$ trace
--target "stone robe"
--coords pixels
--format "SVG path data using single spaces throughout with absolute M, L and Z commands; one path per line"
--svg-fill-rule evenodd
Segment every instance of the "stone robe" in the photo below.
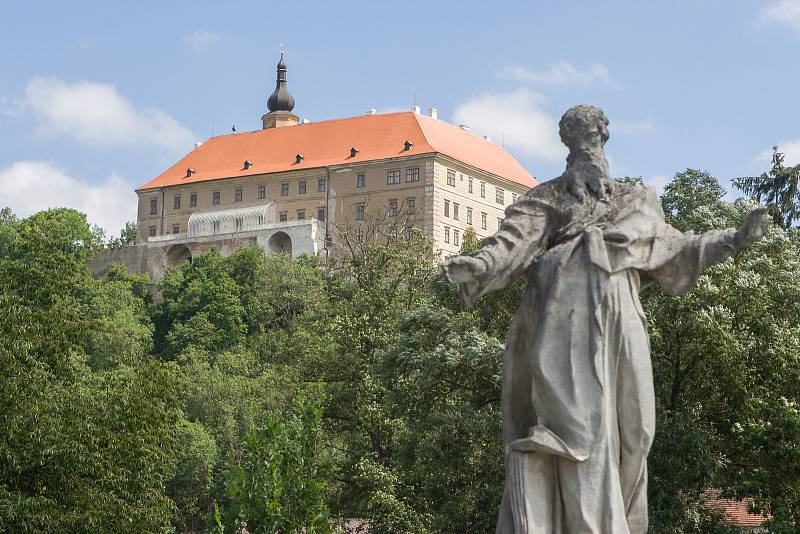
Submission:
M 508 335 L 503 366 L 503 424 L 506 453 L 506 484 L 497 527 L 497 533 L 535 534 L 644 534 L 647 530 L 647 457 L 655 429 L 655 403 L 646 322 L 638 295 L 642 286 L 655 280 L 670 294 L 680 294 L 691 288 L 704 268 L 731 255 L 734 230 L 714 231 L 699 235 L 680 232 L 667 224 L 654 190 L 641 185 L 618 185 L 607 200 L 579 202 L 567 193 L 561 178 L 536 187 L 509 206 L 500 229 L 475 256 L 486 263 L 486 270 L 479 280 L 461 287 L 466 306 L 491 290 L 502 288 L 518 275 L 527 274 L 527 290 Z

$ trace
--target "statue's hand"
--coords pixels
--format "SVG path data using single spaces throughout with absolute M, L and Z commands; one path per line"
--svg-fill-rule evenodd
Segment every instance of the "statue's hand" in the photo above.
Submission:
M 767 232 L 769 228 L 769 222 L 766 216 L 768 212 L 773 206 L 761 206 L 750 212 L 734 236 L 734 246 L 737 251 L 753 242 L 762 238 Z
M 444 271 L 447 278 L 451 283 L 460 284 L 467 284 L 476 282 L 482 276 L 486 270 L 486 266 L 485 262 L 477 258 L 466 256 L 461 256 L 448 260 L 443 265 Z

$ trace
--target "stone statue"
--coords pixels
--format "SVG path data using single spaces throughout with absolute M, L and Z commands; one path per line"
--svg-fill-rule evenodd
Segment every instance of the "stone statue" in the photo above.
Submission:
M 527 290 L 507 337 L 503 368 L 503 423 L 507 477 L 496 532 L 503 534 L 644 534 L 648 529 L 647 500 L 647 457 L 655 431 L 655 399 L 646 323 L 638 295 L 641 288 L 654 281 L 672 295 L 687 292 L 707 266 L 721 261 L 748 244 L 761 238 L 768 229 L 764 206 L 751 212 L 741 228 L 695 234 L 682 233 L 667 224 L 654 189 L 643 185 L 618 183 L 610 177 L 603 147 L 608 138 L 608 121 L 601 109 L 583 105 L 570 108 L 560 120 L 560 137 L 569 150 L 564 174 L 529 191 L 508 207 L 501 227 L 475 255 L 456 257 L 443 264 L 449 281 L 460 284 L 465 306 L 470 306 L 482 295 L 505 286 L 519 275 L 527 275 Z

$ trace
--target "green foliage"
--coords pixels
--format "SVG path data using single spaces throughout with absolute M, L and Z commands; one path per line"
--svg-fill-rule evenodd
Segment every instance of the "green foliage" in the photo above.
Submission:
M 177 426 L 176 439 L 178 450 L 176 470 L 174 475 L 167 485 L 166 492 L 175 503 L 178 511 L 178 525 L 189 530 L 196 531 L 202 526 L 201 517 L 205 514 L 207 505 L 211 501 L 214 482 L 214 470 L 218 457 L 217 446 L 214 439 L 200 423 L 181 420 Z
M 174 388 L 176 369 L 144 357 L 149 343 L 148 321 L 143 312 L 140 298 L 126 292 L 124 283 L 91 280 L 86 263 L 96 246 L 98 236 L 87 227 L 84 216 L 71 210 L 50 210 L 19 221 L 6 216 L 0 224 L 5 241 L 0 266 L 0 415 L 0 528 L 12 532 L 60 532 L 159 531 L 169 526 L 174 503 L 164 494 L 164 485 L 174 469 L 174 429 L 178 414 Z M 105 328 L 113 328 L 111 340 Z
M 223 257 L 216 250 L 194 257 L 192 262 L 179 269 L 168 269 L 159 286 L 163 301 L 156 319 L 156 344 L 164 358 L 172 359 L 188 348 L 192 347 L 214 352 L 226 349 L 242 341 L 245 332 L 244 309 L 240 301 L 240 289 L 226 270 Z
M 274 415 L 268 419 L 263 427 L 250 430 L 245 437 L 241 461 L 229 470 L 227 486 L 229 505 L 225 516 L 234 533 L 243 528 L 254 534 L 272 534 L 276 532 L 298 532 L 302 529 L 309 534 L 331 532 L 329 516 L 325 498 L 330 474 L 328 459 L 324 449 L 325 439 L 320 422 L 322 408 L 300 397 L 287 417 Z
M 778 151 L 778 146 L 773 146 L 772 165 L 770 170 L 758 176 L 737 178 L 733 180 L 735 186 L 758 202 L 763 201 L 776 204 L 776 209 L 774 213 L 774 222 L 786 229 L 791 228 L 793 224 L 800 216 L 800 164 L 788 167 L 784 166 L 784 154 Z
M 720 488 L 725 495 L 754 498 L 757 507 L 774 515 L 773 525 L 796 528 L 800 510 L 800 459 L 797 448 L 797 411 L 794 404 L 800 396 L 800 257 L 798 234 L 775 228 L 763 239 L 729 261 L 709 269 L 692 291 L 682 297 L 670 297 L 655 287 L 644 290 L 643 301 L 650 323 L 658 412 L 658 430 L 650 461 L 650 495 L 654 529 L 680 528 L 682 532 L 711 532 L 710 518 L 699 503 L 704 489 Z M 688 169 L 667 186 L 662 202 L 672 224 L 682 229 L 699 231 L 738 225 L 753 206 L 749 202 L 726 203 L 721 200 L 722 190 L 711 176 Z
M 120 232 L 120 240 L 121 244 L 132 244 L 136 242 L 138 231 L 137 225 L 132 222 L 126 222 L 124 228 Z
M 121 532 L 198 531 L 206 518 L 209 532 L 327 532 L 347 518 L 361 518 L 372 532 L 493 532 L 504 480 L 499 396 L 503 340 L 525 290 L 525 279 L 482 298 L 471 311 L 462 309 L 457 289 L 446 281 L 429 241 L 415 231 L 409 240 L 370 227 L 365 243 L 336 237 L 337 251 L 324 266 L 316 259 L 269 255 L 259 248 L 243 249 L 224 259 L 218 252 L 194 255 L 192 262 L 168 270 L 160 285 L 160 301 L 151 301 L 148 280 L 113 264 L 102 279 L 92 280 L 87 265 L 100 241 L 79 212 L 53 209 L 19 221 L 5 209 L 0 218 L 0 418 L 0 532 Z M 800 522 L 800 239 L 797 230 L 774 228 L 764 240 L 708 271 L 688 295 L 672 298 L 653 285 L 642 293 L 651 332 L 659 427 L 648 465 L 652 532 L 717 533 L 729 532 L 702 503 L 705 490 L 716 488 L 726 496 L 753 498 L 755 508 L 771 515 L 772 532 L 795 532 Z M 668 221 L 681 230 L 701 231 L 738 225 L 753 203 L 724 201 L 724 191 L 710 174 L 688 168 L 667 185 L 661 201 Z M 481 246 L 476 234 L 466 231 L 461 253 L 471 253 Z

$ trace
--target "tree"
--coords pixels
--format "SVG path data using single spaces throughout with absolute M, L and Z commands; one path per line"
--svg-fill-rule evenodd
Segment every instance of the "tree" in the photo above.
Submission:
M 800 459 L 797 455 L 798 412 L 795 405 L 800 397 L 800 373 L 795 363 L 800 349 L 800 256 L 796 232 L 774 228 L 764 239 L 727 261 L 708 270 L 689 294 L 673 298 L 654 286 L 646 289 L 641 298 L 649 321 L 657 401 L 658 432 L 650 457 L 650 498 L 653 529 L 657 531 L 686 532 L 714 532 L 714 518 L 701 504 L 704 490 L 718 488 L 724 495 L 754 499 L 758 508 L 773 515 L 773 528 L 797 528 L 800 509 Z M 670 223 L 681 229 L 698 231 L 737 226 L 753 206 L 748 201 L 729 203 L 722 200 L 722 189 L 712 176 L 691 169 L 677 175 L 666 188 L 661 201 Z
M 0 415 L 0 526 L 13 532 L 91 531 L 158 531 L 170 525 L 173 503 L 164 493 L 164 485 L 174 469 L 174 427 L 179 416 L 174 389 L 175 368 L 143 356 L 148 325 L 135 296 L 127 293 L 123 283 L 92 280 L 86 262 L 99 242 L 82 215 L 72 210 L 48 210 L 19 221 L 7 217 L 0 226 L 13 225 L 12 232 L 0 232 L 7 237 L 0 264 Z M 110 298 L 116 299 L 118 326 L 105 322 Z M 102 330 L 112 325 L 118 338 L 110 341 Z M 125 346 L 140 347 L 124 354 L 117 353 Z
M 242 341 L 245 333 L 244 312 L 240 299 L 239 288 L 228 272 L 223 258 L 217 250 L 194 256 L 192 262 L 180 268 L 169 268 L 159 285 L 162 301 L 155 318 L 156 328 L 156 352 L 166 359 L 174 359 L 183 351 L 190 347 L 200 348 L 212 352 L 220 351 L 233 346 Z
M 770 170 L 758 176 L 737 178 L 733 180 L 735 186 L 758 202 L 764 200 L 769 203 L 774 203 L 776 207 L 774 214 L 774 222 L 786 229 L 790 228 L 795 220 L 800 219 L 800 164 L 788 167 L 784 165 L 785 154 L 778 151 L 778 146 L 773 146 L 772 165 Z
M 124 227 L 120 233 L 120 242 L 124 245 L 133 244 L 136 242 L 138 231 L 137 225 L 132 222 L 126 222 Z
M 234 528 L 234 533 L 244 529 L 255 534 L 272 534 L 276 532 L 306 532 L 310 534 L 331 532 L 326 497 L 330 474 L 329 462 L 325 448 L 325 436 L 320 423 L 321 409 L 311 401 L 301 397 L 295 401 L 292 412 L 281 417 L 274 413 L 263 426 L 249 431 L 245 437 L 241 461 L 229 470 L 227 488 L 229 503 L 225 515 L 226 523 Z

